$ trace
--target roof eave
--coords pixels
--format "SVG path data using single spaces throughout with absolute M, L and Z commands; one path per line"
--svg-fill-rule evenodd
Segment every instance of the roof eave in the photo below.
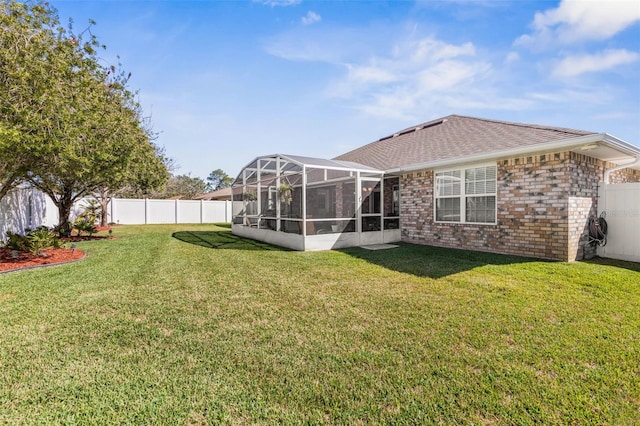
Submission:
M 487 152 L 483 153 L 460 157 L 451 158 L 402 166 L 386 170 L 385 173 L 390 174 L 399 174 L 423 170 L 447 167 L 460 164 L 477 163 L 494 160 L 498 160 L 539 153 L 562 150 L 569 150 L 595 143 L 601 143 L 626 155 L 632 159 L 640 155 L 640 148 L 637 147 L 606 133 L 598 133 L 569 138 L 545 143 L 504 150 Z
M 629 155 L 634 157 L 640 155 L 640 148 L 622 140 L 614 136 L 607 133 L 602 133 L 602 141 L 610 145 L 614 148 L 623 151 Z

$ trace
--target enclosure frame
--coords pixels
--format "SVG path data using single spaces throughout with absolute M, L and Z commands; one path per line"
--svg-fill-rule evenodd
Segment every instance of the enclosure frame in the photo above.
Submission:
M 383 171 L 351 162 L 278 154 L 254 158 L 240 173 L 232 185 L 233 201 L 232 230 L 233 234 L 297 250 L 310 251 L 388 243 L 400 241 L 400 179 L 396 176 L 385 176 Z

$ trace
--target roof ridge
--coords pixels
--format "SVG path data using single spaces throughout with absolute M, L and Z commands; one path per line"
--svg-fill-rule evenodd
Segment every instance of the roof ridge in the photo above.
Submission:
M 477 117 L 453 114 L 447 117 L 454 117 L 474 120 L 494 123 L 512 126 L 527 128 L 539 129 L 553 131 L 561 133 L 581 134 L 588 133 L 594 134 L 598 132 L 576 129 L 560 127 L 556 126 L 551 126 L 541 125 L 529 123 L 513 122 L 501 120 L 483 118 Z
M 377 140 L 380 141 L 388 139 L 399 136 L 426 128 L 441 124 L 451 117 L 456 117 L 456 115 L 450 115 L 430 120 L 416 125 L 410 126 L 390 134 Z M 461 115 L 457 117 L 462 117 Z M 472 118 L 471 116 L 467 118 Z

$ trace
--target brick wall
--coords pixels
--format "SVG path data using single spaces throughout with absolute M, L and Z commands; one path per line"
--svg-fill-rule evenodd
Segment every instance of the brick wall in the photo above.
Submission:
M 612 172 L 609 177 L 610 184 L 633 183 L 640 182 L 640 170 L 630 169 L 631 168 L 626 168 L 618 171 Z M 612 165 L 607 166 L 612 168 Z
M 568 221 L 569 230 L 568 239 L 568 260 L 578 260 L 591 258 L 596 255 L 596 247 L 589 243 L 588 224 L 589 218 L 597 215 L 598 187 L 603 181 L 605 166 L 604 162 L 582 154 L 570 153 L 569 171 L 571 184 L 568 196 L 568 206 L 569 210 Z M 610 163 L 607 167 L 612 167 Z
M 589 217 L 596 214 L 598 185 L 603 178 L 605 164 L 601 161 L 579 154 L 563 152 L 534 155 L 497 161 L 497 225 L 438 224 L 433 221 L 433 171 L 425 171 L 402 175 L 401 181 L 402 240 L 406 242 L 493 252 L 567 261 L 588 258 L 595 255 L 595 248 L 589 244 L 587 226 Z

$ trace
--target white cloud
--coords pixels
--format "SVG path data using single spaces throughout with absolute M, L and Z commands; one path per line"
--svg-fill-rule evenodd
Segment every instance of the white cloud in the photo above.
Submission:
M 357 82 L 364 84 L 389 83 L 397 80 L 398 77 L 390 70 L 384 69 L 383 67 L 371 66 L 367 66 L 347 65 L 348 71 L 348 80 L 354 83 Z
M 397 90 L 391 93 L 373 93 L 369 102 L 365 102 L 358 105 L 355 108 L 373 116 L 389 118 L 402 119 L 410 118 L 414 120 L 413 112 L 417 107 L 415 98 L 407 91 Z
M 505 59 L 505 63 L 508 64 L 512 64 L 517 62 L 520 60 L 520 56 L 518 52 L 515 52 L 513 51 L 508 53 Z
M 586 0 L 563 0 L 557 8 L 536 13 L 532 25 L 534 32 L 520 37 L 515 41 L 516 45 L 538 48 L 544 48 L 552 46 L 557 43 L 562 44 L 569 44 L 582 41 L 595 40 L 607 40 L 640 20 L 640 7 L 637 0 L 592 1 Z
M 334 64 L 344 64 L 348 59 L 358 55 L 367 48 L 370 38 L 366 37 L 361 31 L 347 28 L 338 28 L 319 26 L 301 26 L 264 40 L 263 45 L 267 53 L 287 60 L 298 61 L 323 62 Z M 349 43 L 344 42 L 349 39 Z
M 285 7 L 290 6 L 294 6 L 300 4 L 302 0 L 253 0 L 254 3 L 259 3 L 267 6 L 274 7 L 282 6 Z
M 559 107 L 572 108 L 576 109 L 586 105 L 597 106 L 599 109 L 602 105 L 611 104 L 620 95 L 619 91 L 615 86 L 602 82 L 596 86 L 587 84 L 573 87 L 569 87 L 563 84 L 550 86 L 544 85 L 538 88 L 539 90 L 522 93 L 524 98 L 533 100 L 541 108 L 552 108 L 553 103 Z
M 313 11 L 309 11 L 305 16 L 301 18 L 301 22 L 305 25 L 310 25 L 321 21 L 321 16 Z
M 379 78 L 375 85 L 368 88 L 374 95 L 374 105 L 370 105 L 365 99 L 366 108 L 370 112 L 376 110 L 387 115 L 392 110 L 397 114 L 409 114 L 413 110 L 419 110 L 437 98 L 444 100 L 443 96 L 465 96 L 472 82 L 485 78 L 491 71 L 490 64 L 476 57 L 476 49 L 473 43 L 452 44 L 430 37 L 414 40 L 412 39 L 397 43 L 389 55 L 375 59 L 378 72 L 374 75 L 388 78 Z M 352 84 L 354 75 L 351 75 Z M 361 94 L 367 96 L 366 92 Z
M 366 27 L 300 26 L 266 40 L 265 47 L 270 54 L 289 60 L 323 63 L 327 67 L 317 67 L 329 76 L 324 92 L 326 102 L 361 113 L 351 116 L 372 117 L 383 122 L 389 120 L 405 123 L 453 113 L 484 116 L 489 111 L 499 111 L 508 118 L 513 116 L 526 117 L 528 113 L 543 111 L 548 115 L 576 110 L 575 105 L 584 105 L 583 112 L 590 105 L 601 105 L 611 87 L 605 91 L 601 81 L 595 87 L 591 81 L 556 79 L 548 78 L 551 72 L 553 77 L 564 77 L 611 68 L 637 60 L 632 46 L 625 50 L 612 50 L 596 55 L 584 49 L 585 57 L 571 56 L 569 49 L 563 49 L 555 61 L 546 55 L 544 68 L 537 68 L 533 57 L 516 50 L 497 50 L 465 40 L 455 43 L 425 32 L 420 26 L 406 21 L 402 26 L 371 25 Z M 544 74 L 544 79 L 536 74 L 538 70 Z M 589 98 L 597 92 L 597 98 Z
M 459 61 L 450 61 L 449 60 L 435 64 L 424 71 L 418 74 L 417 86 L 418 92 L 426 94 L 438 91 L 445 91 L 454 90 L 459 87 L 468 84 L 482 74 L 490 69 L 489 65 L 480 63 L 467 63 Z
M 351 107 L 371 115 L 401 119 L 422 119 L 427 110 L 442 109 L 459 102 L 462 98 L 475 97 L 471 92 L 474 84 L 487 78 L 493 71 L 491 66 L 487 61 L 478 58 L 475 46 L 471 43 L 453 44 L 431 37 L 415 38 L 409 37 L 391 44 L 385 51 L 345 64 L 346 73 L 332 83 L 327 92 L 327 96 L 344 99 L 351 103 Z M 480 96 L 479 102 L 486 105 L 487 101 Z
M 460 56 L 471 56 L 475 55 L 475 48 L 473 44 L 469 42 L 459 45 L 453 45 L 431 38 L 427 38 L 407 43 L 401 48 L 397 50 L 407 50 L 412 52 L 410 57 L 412 62 L 436 61 L 453 58 Z M 407 52 L 397 52 L 395 53 L 401 55 Z
M 617 66 L 637 62 L 640 58 L 640 54 L 623 49 L 609 50 L 600 53 L 569 56 L 561 60 L 553 70 L 552 74 L 557 77 L 572 77 L 591 72 L 605 71 L 613 68 Z
M 446 81 L 454 77 L 463 68 L 468 69 L 472 68 L 465 65 L 467 61 L 474 62 L 475 48 L 471 42 L 460 45 L 449 44 L 431 37 L 398 41 L 386 52 L 368 57 L 359 62 L 350 63 L 346 65 L 348 72 L 344 79 L 349 86 L 368 87 L 375 85 L 401 84 L 415 86 L 416 90 L 427 87 L 425 80 L 431 80 L 431 90 L 440 85 L 447 85 Z
M 350 29 L 331 28 L 290 32 L 269 40 L 266 46 L 268 53 L 290 60 L 321 62 L 333 65 L 339 73 L 327 87 L 324 94 L 329 98 L 343 99 L 343 104 L 370 115 L 400 119 L 422 119 L 427 111 L 451 110 L 462 105 L 470 107 L 481 105 L 487 108 L 499 109 L 521 105 L 510 99 L 504 99 L 491 91 L 490 87 L 495 71 L 489 61 L 480 57 L 475 45 L 471 42 L 449 43 L 435 37 L 416 34 L 415 27 L 408 25 L 403 34 L 392 37 L 388 36 L 389 32 L 379 28 Z

